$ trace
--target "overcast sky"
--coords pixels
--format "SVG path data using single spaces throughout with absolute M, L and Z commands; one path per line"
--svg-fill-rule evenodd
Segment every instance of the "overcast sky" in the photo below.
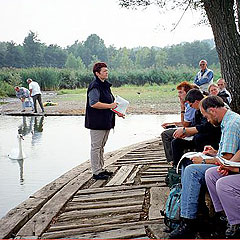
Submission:
M 186 41 L 191 42 L 195 40 L 200 40 L 213 38 L 211 27 L 203 26 L 199 27 L 193 26 L 199 21 L 199 14 L 190 11 L 186 14 L 178 27 L 175 31 L 171 32 L 171 24 L 178 21 L 181 15 L 181 11 L 177 12 L 163 14 L 157 7 L 152 6 L 146 9 L 128 10 L 119 6 L 117 0 L 0 0 L 0 7 L 1 11 L 0 18 L 0 41 L 13 41 L 21 45 L 30 30 L 38 34 L 38 39 L 47 44 L 56 44 L 62 47 L 73 44 L 75 40 L 84 41 L 89 35 L 94 33 L 104 40 L 106 46 L 113 45 L 118 48 L 123 47 L 131 48 L 141 46 L 155 46 L 162 47 Z

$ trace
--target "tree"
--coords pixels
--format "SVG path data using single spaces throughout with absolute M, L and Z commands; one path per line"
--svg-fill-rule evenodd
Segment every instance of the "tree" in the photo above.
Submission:
M 37 34 L 33 33 L 35 32 L 30 31 L 27 37 L 25 37 L 23 44 L 25 55 L 26 63 L 27 67 L 42 66 L 44 65 L 43 52 L 44 54 L 42 43 L 41 45 L 40 40 L 37 39 Z
M 203 10 L 203 16 L 207 16 L 207 18 L 211 26 L 213 32 L 216 48 L 218 55 L 220 63 L 222 76 L 226 81 L 228 85 L 229 89 L 233 96 L 233 100 L 231 106 L 234 111 L 240 112 L 240 87 L 239 89 L 240 81 L 240 36 L 239 32 L 240 28 L 240 21 L 238 21 L 240 16 L 240 7 L 239 0 L 174 0 L 170 1 L 162 0 L 119 0 L 120 5 L 127 8 L 131 7 L 142 6 L 146 7 L 152 4 L 156 4 L 158 7 L 167 9 L 171 8 L 172 9 L 181 7 L 185 11 L 190 8 L 195 9 L 199 9 Z

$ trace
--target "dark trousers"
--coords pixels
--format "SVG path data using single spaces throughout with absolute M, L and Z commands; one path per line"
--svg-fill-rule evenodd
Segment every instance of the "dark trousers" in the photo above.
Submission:
M 34 112 L 37 113 L 37 100 L 42 110 L 42 112 L 44 112 L 44 108 L 42 103 L 41 94 L 37 94 L 33 96 L 32 95 L 34 106 Z
M 179 138 L 172 140 L 171 145 L 172 143 L 172 147 L 173 163 L 175 167 L 186 150 L 201 152 L 203 151 L 205 145 L 210 145 L 214 147 L 216 149 L 218 149 L 218 142 L 217 138 L 212 137 L 207 134 L 196 134 L 193 139 L 194 140 L 189 141 L 182 139 Z

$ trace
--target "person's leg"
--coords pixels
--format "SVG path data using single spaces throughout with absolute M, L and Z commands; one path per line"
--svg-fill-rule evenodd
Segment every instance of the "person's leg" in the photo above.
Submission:
M 95 175 L 97 175 L 103 171 L 103 161 L 101 160 L 101 156 L 104 139 L 104 138 L 106 135 L 106 130 L 92 130 L 91 128 L 90 132 L 91 140 L 91 161 L 92 173 Z
M 34 113 L 37 113 L 37 107 L 36 103 L 37 99 L 37 95 L 33 96 L 32 95 L 34 106 Z
M 189 219 L 195 219 L 197 215 L 198 207 L 198 203 L 200 191 L 202 185 L 205 184 L 205 173 L 207 169 L 215 166 L 216 165 L 206 164 L 191 164 L 186 167 L 183 176 L 182 181 L 182 185 L 181 206 L 181 217 Z
M 211 198 L 213 202 L 214 208 L 216 212 L 220 212 L 223 211 L 223 208 L 217 192 L 216 184 L 218 180 L 223 176 L 217 172 L 217 168 L 219 167 L 213 167 L 215 168 L 211 168 L 206 171 L 205 178 L 208 190 Z
M 178 139 L 173 139 L 171 143 L 172 148 L 173 164 L 175 166 L 177 166 L 178 163 L 184 153 L 185 150 L 194 148 L 194 142 L 192 141 L 188 141 L 183 139 L 177 138 Z
M 161 134 L 163 144 L 164 148 L 165 154 L 166 157 L 168 162 L 172 162 L 173 161 L 172 150 L 171 143 L 174 138 L 173 137 L 173 133 L 177 130 L 175 129 L 166 129 L 168 130 L 164 130 Z
M 104 134 L 101 146 L 100 153 L 100 163 L 102 170 L 104 167 L 104 156 L 103 158 L 104 152 L 104 147 L 107 141 L 110 131 L 111 130 L 104 130 L 105 132 L 105 134 Z
M 23 98 L 20 99 L 22 103 L 22 112 L 26 111 L 25 110 L 25 99 Z
M 240 224 L 240 178 L 240 174 L 232 174 L 234 175 L 230 175 L 220 178 L 222 179 L 217 180 L 216 187 L 217 192 L 218 196 L 223 208 L 228 220 L 229 224 L 233 225 Z
M 30 103 L 32 109 L 34 112 L 34 109 L 32 97 L 31 98 L 29 95 L 28 100 Z
M 39 104 L 42 110 L 42 112 L 44 112 L 44 108 L 42 102 L 41 94 L 36 94 L 38 95 L 37 98 Z

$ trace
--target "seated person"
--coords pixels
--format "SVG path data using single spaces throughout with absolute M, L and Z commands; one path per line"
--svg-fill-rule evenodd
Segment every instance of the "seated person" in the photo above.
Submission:
M 205 184 L 205 174 L 206 170 L 215 166 L 216 158 L 210 159 L 204 159 L 200 157 L 194 157 L 192 160 L 193 164 L 188 165 L 185 169 L 181 180 L 182 184 L 181 205 L 181 223 L 177 228 L 170 233 L 169 237 L 170 239 L 189 238 L 189 237 L 193 238 L 193 227 L 195 223 L 195 219 L 197 218 L 198 207 L 200 202 L 200 191 Z M 204 117 L 215 126 L 221 126 L 221 138 L 218 151 L 208 146 L 203 153 L 214 156 L 217 154 L 228 160 L 232 158 L 235 153 L 240 150 L 240 115 L 226 108 L 222 99 L 217 96 L 210 96 L 200 101 L 200 109 Z
M 224 211 L 227 217 L 228 221 L 228 227 L 225 232 L 226 238 L 233 238 L 240 237 L 240 184 L 239 186 L 240 180 L 240 173 L 239 175 L 240 168 L 234 167 L 228 167 L 224 166 L 220 163 L 218 164 L 221 166 L 210 168 L 206 171 L 205 178 L 208 189 L 216 212 L 220 215 Z M 231 161 L 240 162 L 240 150 L 229 160 Z
M 187 127 L 192 125 L 193 123 L 194 118 L 195 114 L 195 109 L 190 107 L 188 103 L 185 102 L 185 98 L 188 91 L 192 89 L 194 86 L 186 81 L 184 81 L 177 85 L 178 97 L 180 102 L 181 112 L 181 122 L 177 122 L 167 123 L 162 124 L 162 127 L 165 128 L 178 126 L 182 126 Z M 173 134 L 175 130 L 176 129 L 170 128 L 172 129 L 167 129 L 161 133 L 165 154 L 166 157 L 168 162 L 172 162 L 173 161 L 172 156 L 171 146 L 171 142 L 173 139 Z
M 210 84 L 208 88 L 209 95 L 212 96 L 212 95 L 221 97 L 225 103 L 229 106 L 229 102 L 228 99 L 229 95 L 225 92 L 220 92 L 220 91 L 219 87 L 216 84 L 212 83 L 214 84 Z
M 221 130 L 219 126 L 215 127 L 210 123 L 207 120 L 201 113 L 200 108 L 200 102 L 204 97 L 200 90 L 192 89 L 187 94 L 185 99 L 191 107 L 196 109 L 194 121 L 195 121 L 193 127 L 181 127 L 176 130 L 173 135 L 174 139 L 172 141 L 172 145 L 173 163 L 175 167 L 184 153 L 184 151 L 189 149 L 194 150 L 198 152 L 202 152 L 205 145 L 210 145 L 214 146 L 214 148 L 218 149 L 218 145 L 220 140 L 221 134 Z M 193 140 L 189 140 L 183 139 L 189 136 L 193 136 Z
M 223 94 L 225 93 L 229 96 L 227 97 L 229 104 L 230 104 L 232 100 L 230 92 L 226 89 L 226 83 L 224 79 L 223 78 L 219 78 L 217 81 L 217 84 L 220 90 L 220 93 L 224 93 Z

